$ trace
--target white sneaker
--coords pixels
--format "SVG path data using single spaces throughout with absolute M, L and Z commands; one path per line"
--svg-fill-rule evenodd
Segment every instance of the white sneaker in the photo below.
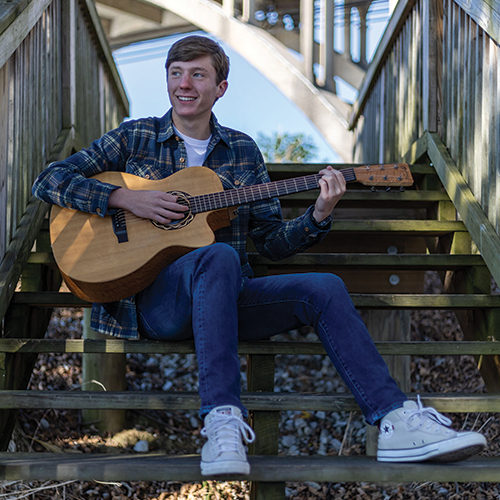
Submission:
M 379 432 L 377 459 L 384 462 L 415 462 L 428 460 L 448 462 L 463 460 L 476 454 L 486 447 L 486 440 L 484 436 L 476 432 L 457 432 L 450 428 L 451 420 L 442 415 L 433 408 L 424 408 L 418 396 L 418 404 L 413 401 L 406 401 L 403 407 L 392 411 L 382 419 Z
M 202 448 L 201 459 L 201 475 L 238 474 L 250 474 L 250 465 L 246 456 L 246 451 L 242 442 L 242 438 L 248 443 L 255 441 L 255 433 L 248 424 L 244 422 L 239 409 L 233 406 L 221 406 L 213 409 L 205 418 L 205 426 L 200 433 L 209 439 Z

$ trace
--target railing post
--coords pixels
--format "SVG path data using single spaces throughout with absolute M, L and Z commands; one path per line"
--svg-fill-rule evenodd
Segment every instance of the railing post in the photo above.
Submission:
M 300 5 L 300 52 L 304 59 L 304 63 L 303 71 L 305 75 L 310 81 L 314 81 L 314 0 L 301 0 Z
M 351 6 L 347 4 L 344 8 L 344 56 L 350 60 L 351 58 Z
M 222 4 L 223 10 L 226 16 L 229 17 L 234 17 L 235 0 L 223 0 Z
M 243 0 L 242 9 L 242 21 L 246 23 L 253 24 L 255 24 L 256 2 L 256 0 Z
M 76 19 L 76 0 L 67 0 L 61 3 L 62 15 L 62 69 L 63 67 L 62 76 L 62 127 L 68 129 L 75 127 L 76 121 Z
M 317 84 L 332 92 L 335 92 L 334 71 L 334 18 L 335 4 L 334 0 L 325 0 L 323 5 L 324 11 L 324 39 L 321 43 L 319 53 L 320 63 L 324 69 L 324 74 L 323 78 L 317 80 Z
M 431 1 L 422 3 L 423 9 L 422 29 L 423 43 L 423 55 L 424 67 L 422 68 L 423 74 L 423 129 L 432 132 L 438 132 L 438 124 L 440 123 L 441 103 L 441 98 L 437 95 L 441 92 L 442 86 L 442 54 L 443 32 L 443 20 L 444 12 L 442 2 L 434 1 Z

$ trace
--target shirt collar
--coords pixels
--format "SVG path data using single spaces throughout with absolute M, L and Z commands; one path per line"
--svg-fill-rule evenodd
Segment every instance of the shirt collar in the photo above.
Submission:
M 166 141 L 175 134 L 172 119 L 172 107 L 164 116 L 159 119 L 159 131 L 157 137 L 157 142 L 161 143 Z M 230 146 L 229 136 L 224 128 L 220 126 L 214 114 L 212 113 L 210 122 L 212 130 L 212 144 L 216 144 L 220 140 L 224 141 L 227 146 Z

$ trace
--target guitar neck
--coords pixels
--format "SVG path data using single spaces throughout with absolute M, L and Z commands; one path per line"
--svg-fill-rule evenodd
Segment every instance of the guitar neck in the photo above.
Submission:
M 319 187 L 320 174 L 312 174 L 312 175 L 260 184 L 197 196 L 189 197 L 189 201 L 191 208 L 193 214 L 226 208 L 241 205 L 272 198 L 311 190 Z M 356 176 L 353 168 L 348 168 L 340 171 L 348 183 L 356 180 Z

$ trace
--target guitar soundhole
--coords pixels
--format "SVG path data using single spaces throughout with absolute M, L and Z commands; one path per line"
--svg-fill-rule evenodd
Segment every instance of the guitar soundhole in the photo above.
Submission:
M 188 199 L 189 195 L 186 193 L 178 191 L 169 191 L 169 193 L 177 197 L 177 203 L 189 207 L 188 211 L 184 213 L 184 217 L 181 219 L 173 221 L 168 224 L 164 224 L 150 219 L 150 222 L 156 227 L 163 230 L 173 230 L 180 229 L 186 226 L 194 219 L 194 215 L 192 214 L 190 204 Z

